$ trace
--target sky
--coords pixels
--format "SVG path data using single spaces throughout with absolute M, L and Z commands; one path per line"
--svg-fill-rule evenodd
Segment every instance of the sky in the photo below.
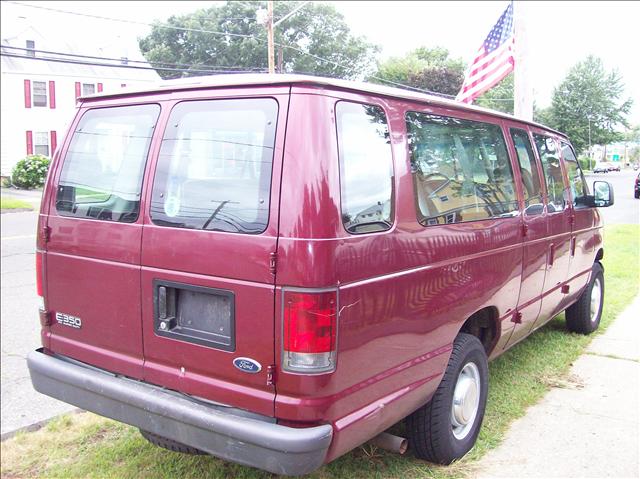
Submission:
M 640 63 L 638 59 L 640 2 L 595 1 L 591 2 L 516 2 L 514 7 L 524 9 L 526 31 L 529 48 L 529 66 L 536 104 L 541 107 L 549 106 L 553 88 L 561 82 L 572 65 L 591 54 L 601 57 L 607 69 L 618 69 L 626 86 L 626 95 L 635 101 L 629 120 L 634 124 L 640 124 Z M 469 62 L 507 5 L 507 1 L 455 1 L 451 2 L 419 1 L 372 2 L 358 1 L 328 1 L 343 14 L 353 34 L 363 36 L 381 48 L 379 59 L 402 55 L 420 46 L 441 46 L 447 48 L 453 57 L 459 57 Z M 149 28 L 143 25 L 118 23 L 101 20 L 96 20 L 17 5 L 8 1 L 2 1 L 2 37 L 24 24 L 41 20 L 53 21 L 65 29 L 73 29 L 86 38 L 88 49 L 96 31 L 115 38 L 123 45 L 135 45 L 135 38 L 148 34 Z M 175 14 L 183 14 L 220 3 L 211 1 L 93 1 L 89 2 L 59 1 L 39 2 L 25 1 L 20 3 L 147 23 L 157 20 L 162 21 Z M 24 17 L 16 22 L 16 16 Z M 78 19 L 84 20 L 80 25 Z

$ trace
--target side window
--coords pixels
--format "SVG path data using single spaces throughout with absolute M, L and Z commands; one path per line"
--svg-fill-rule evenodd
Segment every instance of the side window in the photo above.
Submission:
M 46 107 L 48 103 L 47 102 L 47 82 L 33 81 L 33 105 L 36 107 Z
M 542 207 L 543 201 L 541 187 L 541 183 L 535 157 L 527 132 L 520 129 L 511 129 L 510 132 L 518 158 L 525 203 L 525 214 L 537 214 L 542 213 Z M 538 209 L 534 205 L 539 205 Z
M 393 220 L 393 165 L 388 126 L 384 111 L 376 106 L 341 101 L 336 104 L 337 131 L 340 166 L 341 198 L 341 209 L 343 225 L 348 232 L 354 234 L 383 231 L 391 228 Z
M 150 213 L 153 223 L 161 226 L 252 234 L 262 233 L 268 225 L 272 165 L 274 151 L 278 104 L 273 98 L 250 99 L 211 100 L 181 102 L 173 108 L 163 138 L 153 187 Z
M 569 144 L 561 141 L 562 155 L 566 167 L 574 206 L 579 207 L 584 207 L 588 204 L 584 200 L 589 193 L 588 187 L 574 153 L 573 150 Z
M 564 210 L 566 203 L 563 195 L 564 189 L 563 175 L 561 168 L 559 155 L 556 142 L 553 138 L 538 134 L 534 134 L 534 139 L 536 146 L 542 165 L 547 187 L 548 199 L 548 210 L 550 213 Z
M 411 169 L 413 174 L 418 220 L 424 226 L 471 221 L 510 216 L 518 212 L 518 206 L 513 173 L 502 132 L 497 125 L 408 111 L 406 118 Z
M 135 222 L 138 216 L 143 174 L 152 136 L 160 110 L 158 104 L 120 107 L 102 108 L 87 111 L 78 123 L 65 158 L 58 186 L 56 201 L 56 208 L 60 215 L 120 222 Z

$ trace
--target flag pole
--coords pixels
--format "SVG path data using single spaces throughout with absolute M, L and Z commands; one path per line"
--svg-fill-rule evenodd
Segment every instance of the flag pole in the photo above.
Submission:
M 533 8 L 524 1 L 513 1 L 514 17 L 515 49 L 514 70 L 514 116 L 524 120 L 533 120 L 533 88 L 530 80 L 529 61 L 529 51 L 526 16 L 526 9 Z

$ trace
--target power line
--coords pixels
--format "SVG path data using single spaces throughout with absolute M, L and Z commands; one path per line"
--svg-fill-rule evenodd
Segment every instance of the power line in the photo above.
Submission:
M 72 57 L 84 59 L 89 59 L 109 61 L 116 61 L 120 64 L 139 63 L 146 65 L 157 64 L 170 67 L 184 67 L 189 68 L 194 67 L 212 69 L 220 68 L 229 69 L 242 69 L 246 70 L 247 68 L 239 66 L 213 65 L 176 63 L 153 61 L 150 62 L 145 60 L 133 60 L 126 58 L 118 58 L 77 54 L 58 52 L 55 51 L 41 50 L 3 45 L 2 44 L 1 49 L 9 49 L 35 53 L 50 54 L 66 57 Z M 121 63 L 125 61 L 127 63 Z M 260 70 L 264 70 L 262 67 Z
M 12 1 L 6 0 L 7 3 L 66 14 L 109 21 L 119 22 L 160 28 L 191 32 L 252 39 L 265 44 L 267 40 L 251 35 L 200 29 L 181 27 L 159 23 L 151 24 L 138 21 L 121 19 L 64 10 Z M 356 67 L 344 65 L 334 61 L 316 55 L 296 47 L 275 43 L 276 46 L 292 50 L 311 57 L 319 61 L 334 65 L 347 71 L 357 71 Z M 369 78 L 385 83 L 405 89 L 452 99 L 456 96 L 414 87 L 378 77 L 372 76 Z M 243 2 L 239 2 L 246 6 L 249 6 Z M 169 68 L 164 70 L 171 71 Z
M 147 67 L 131 65 L 100 63 L 86 61 L 45 57 L 34 57 L 2 52 L 0 56 L 40 61 L 45 61 L 69 64 L 85 65 L 101 67 L 135 69 L 139 70 L 170 71 L 186 73 L 206 73 L 211 74 L 234 73 L 248 73 L 263 72 L 267 70 L 263 69 L 231 70 L 207 70 L 168 68 L 160 67 Z

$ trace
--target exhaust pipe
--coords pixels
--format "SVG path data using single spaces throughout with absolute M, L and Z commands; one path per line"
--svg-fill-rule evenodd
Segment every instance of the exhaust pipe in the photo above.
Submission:
M 370 442 L 380 448 L 385 450 L 403 455 L 407 451 L 408 447 L 408 439 L 401 437 L 384 432 L 373 438 Z

